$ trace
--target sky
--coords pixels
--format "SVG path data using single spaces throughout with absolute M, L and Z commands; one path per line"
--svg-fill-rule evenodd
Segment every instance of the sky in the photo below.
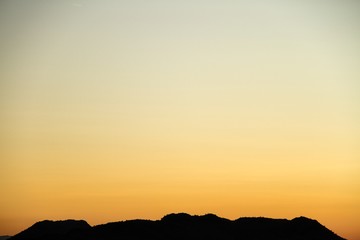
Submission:
M 39 0 L 1 0 L 0 5 L 0 178 L 0 235 L 13 235 L 43 219 L 86 219 L 91 225 L 128 219 L 160 219 L 163 215 L 174 212 L 197 214 L 213 213 L 230 219 L 246 216 L 259 216 L 291 219 L 302 215 L 315 219 L 339 235 L 350 240 L 360 240 L 360 2 L 352 0 L 270 0 L 207 0 L 169 0 L 102 0 L 51 1 Z

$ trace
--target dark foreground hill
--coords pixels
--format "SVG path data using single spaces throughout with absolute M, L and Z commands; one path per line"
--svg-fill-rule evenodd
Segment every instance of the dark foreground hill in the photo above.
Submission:
M 6 235 L 4 236 L 0 236 L 0 240 L 6 240 L 10 238 L 11 237 Z
M 131 220 L 104 224 L 91 227 L 84 221 L 69 220 L 63 221 L 43 221 L 37 223 L 20 233 L 10 238 L 9 240 L 116 240 L 181 240 L 198 240 L 203 239 L 209 240 L 213 239 L 224 240 L 328 240 L 344 240 L 315 220 L 303 217 L 295 218 L 291 220 L 281 219 L 273 219 L 260 217 L 256 218 L 247 217 L 238 219 L 233 221 L 218 217 L 212 214 L 208 214 L 203 216 L 193 216 L 183 213 L 178 214 L 170 214 L 157 221 L 145 220 Z

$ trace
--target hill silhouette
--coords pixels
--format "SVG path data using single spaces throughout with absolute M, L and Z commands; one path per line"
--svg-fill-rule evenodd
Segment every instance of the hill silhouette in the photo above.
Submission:
M 19 239 L 35 240 L 48 239 L 67 239 L 68 236 L 75 236 L 79 233 L 86 232 L 86 230 L 90 230 L 91 226 L 87 222 L 83 220 L 74 220 L 54 221 L 47 220 L 38 222 L 29 228 L 10 238 L 14 240 Z
M 182 239 L 191 240 L 209 239 L 234 240 L 238 239 L 251 240 L 345 240 L 340 237 L 316 221 L 305 217 L 299 217 L 291 220 L 283 219 L 275 219 L 260 217 L 244 217 L 232 221 L 212 214 L 208 214 L 201 216 L 194 216 L 184 213 L 166 215 L 160 220 L 130 220 L 103 224 L 92 227 L 83 220 L 49 221 L 38 222 L 29 228 L 10 238 L 9 240 L 107 240 L 123 239 L 140 240 L 146 239 L 149 240 L 178 240 Z
M 0 240 L 6 240 L 10 238 L 10 236 L 6 235 L 2 236 L 0 236 Z

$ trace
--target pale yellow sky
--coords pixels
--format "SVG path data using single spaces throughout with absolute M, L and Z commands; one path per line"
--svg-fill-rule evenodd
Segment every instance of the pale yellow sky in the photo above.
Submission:
M 360 1 L 286 1 L 282 0 L 266 1 L 110 1 L 35 1 L 5 0 L 0 3 L 0 103 L 1 107 L 0 148 L 1 199 L 0 204 L 0 234 L 15 234 L 39 220 L 72 218 L 85 219 L 91 224 L 135 218 L 157 219 L 170 212 L 188 212 L 192 214 L 214 213 L 232 219 L 242 216 L 264 216 L 278 218 L 292 218 L 302 215 L 316 219 L 340 235 L 351 240 L 360 240 L 360 145 L 360 101 L 359 97 L 360 29 Z

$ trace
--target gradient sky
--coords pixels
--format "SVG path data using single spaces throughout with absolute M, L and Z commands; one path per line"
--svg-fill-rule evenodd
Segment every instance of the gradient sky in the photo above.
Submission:
M 136 218 L 157 219 L 170 212 L 187 212 L 193 214 L 213 213 L 232 219 L 242 216 L 261 216 L 290 219 L 301 215 L 316 219 L 340 235 L 351 240 L 360 240 L 360 1 L 350 0 L 250 0 L 246 1 L 156 0 L 90 1 L 1 0 L 0 5 L 0 210 L 0 235 L 16 233 L 43 219 L 86 219 L 91 225 L 113 221 Z

